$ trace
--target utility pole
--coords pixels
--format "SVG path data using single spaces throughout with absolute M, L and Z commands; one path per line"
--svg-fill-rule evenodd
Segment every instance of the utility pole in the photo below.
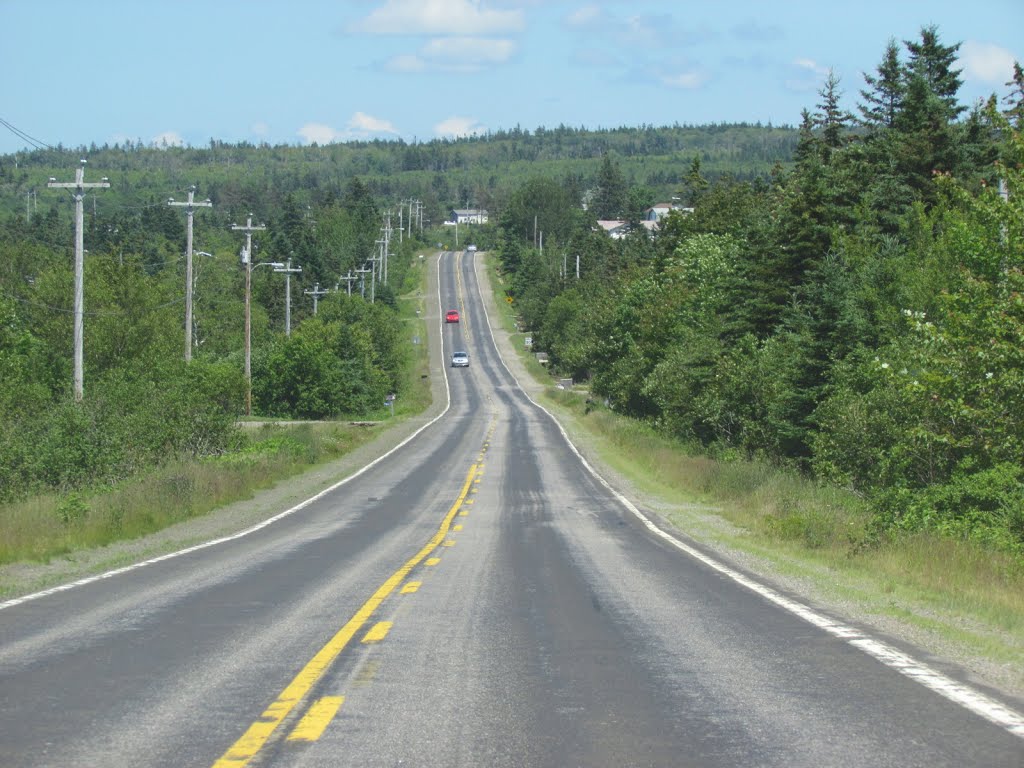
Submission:
M 241 252 L 241 261 L 245 268 L 245 339 L 244 362 L 244 373 L 247 386 L 245 404 L 246 416 L 251 416 L 251 298 L 252 250 L 252 233 L 256 231 L 262 231 L 266 229 L 265 225 L 252 225 L 252 213 L 247 216 L 247 223 L 243 226 L 232 224 L 231 229 L 244 232 L 246 236 L 246 243 Z
M 377 255 L 372 258 L 373 263 L 378 264 L 376 270 L 376 282 L 384 283 L 385 279 L 387 252 L 387 230 L 382 227 L 382 233 L 384 237 L 375 241 L 377 248 Z
M 186 260 L 186 291 L 185 314 L 185 361 L 190 363 L 192 355 L 192 310 L 193 288 L 193 220 L 195 207 L 212 207 L 212 202 L 208 199 L 198 203 L 194 201 L 195 185 L 192 185 L 188 191 L 188 202 L 176 202 L 172 197 L 167 201 L 170 206 L 185 207 L 187 215 Z
M 366 269 L 365 267 L 361 267 L 354 270 L 361 275 L 360 281 L 361 287 L 360 289 L 361 297 L 365 299 L 365 274 L 373 271 L 370 269 Z
M 347 295 L 351 297 L 351 288 L 352 282 L 356 280 L 357 278 L 350 269 L 346 275 L 339 278 L 338 285 L 336 285 L 336 291 L 342 280 L 346 281 L 347 285 Z
M 309 295 L 313 296 L 314 316 L 317 316 L 318 306 L 318 301 L 319 297 L 326 295 L 330 292 L 325 289 L 320 289 L 319 283 L 317 282 L 313 290 L 306 289 L 304 292 L 305 295 Z
M 286 328 L 286 336 L 290 338 L 290 329 L 291 325 L 290 318 L 290 275 L 293 273 L 301 273 L 301 267 L 292 267 L 291 259 L 288 259 L 285 266 L 281 268 L 275 268 L 275 272 L 286 274 L 286 312 L 285 316 Z
M 403 219 L 404 205 L 406 201 L 403 200 L 400 204 L 398 213 L 399 217 L 400 245 L 404 240 L 404 230 Z M 411 200 L 410 203 L 410 212 L 411 210 Z M 410 214 L 410 223 L 411 221 L 411 212 Z
M 48 180 L 47 188 L 62 188 L 69 189 L 75 201 L 74 323 L 74 400 L 81 403 L 84 395 L 83 354 L 84 330 L 84 221 L 83 200 L 86 189 L 103 188 L 110 188 L 108 177 L 102 177 L 101 182 L 87 183 L 83 180 L 86 160 L 82 159 L 77 169 L 75 182 L 58 182 L 52 177 Z
M 392 235 L 391 212 L 389 211 L 387 215 L 387 221 L 384 233 L 384 237 L 382 273 L 382 283 L 387 283 L 389 253 L 390 239 Z

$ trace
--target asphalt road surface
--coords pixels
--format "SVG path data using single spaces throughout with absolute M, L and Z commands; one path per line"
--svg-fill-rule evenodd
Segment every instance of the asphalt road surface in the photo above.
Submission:
M 446 253 L 440 257 L 434 350 L 445 364 L 451 404 L 434 423 L 361 473 L 255 531 L 75 586 L 0 604 L 0 766 L 520 766 L 601 768 L 607 766 L 928 766 L 1024 766 L 1024 717 L 1019 704 L 958 681 L 955 671 L 803 606 L 676 536 L 658 533 L 655 523 L 593 474 L 551 418 L 523 393 L 497 353 L 479 292 L 475 253 Z M 470 352 L 468 369 L 446 365 L 456 348 Z M 461 323 L 443 323 L 444 310 L 459 309 Z

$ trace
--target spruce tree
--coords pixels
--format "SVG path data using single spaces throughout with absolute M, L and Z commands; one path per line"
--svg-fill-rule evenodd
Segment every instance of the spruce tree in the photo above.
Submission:
M 1013 78 L 1005 84 L 1012 90 L 1003 100 L 1009 106 L 1003 113 L 1006 117 L 1017 130 L 1024 130 L 1024 72 L 1019 61 L 1014 61 Z
M 819 110 L 814 116 L 813 121 L 814 126 L 821 129 L 821 139 L 822 159 L 827 165 L 830 161 L 832 152 L 841 148 L 845 142 L 845 138 L 852 116 L 840 107 L 839 102 L 842 94 L 839 90 L 839 80 L 830 69 L 825 83 L 819 93 L 821 101 L 817 106 Z
M 905 83 L 904 68 L 899 58 L 899 49 L 895 40 L 890 39 L 882 61 L 876 69 L 877 76 L 863 75 L 869 89 L 859 91 L 865 102 L 859 106 L 862 124 L 872 129 L 882 129 L 892 127 L 901 108 L 906 88 Z
M 962 70 L 953 69 L 961 43 L 946 47 L 940 43 L 936 24 L 921 28 L 921 42 L 904 41 L 909 53 L 909 60 L 907 70 L 911 78 L 916 75 L 922 78 L 932 93 L 936 95 L 945 106 L 950 120 L 957 118 L 966 108 L 958 103 L 957 94 L 963 82 L 959 76 Z

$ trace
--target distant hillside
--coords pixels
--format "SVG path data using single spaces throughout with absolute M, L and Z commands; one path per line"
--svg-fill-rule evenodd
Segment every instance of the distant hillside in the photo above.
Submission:
M 38 206 L 46 206 L 51 193 L 44 188 L 49 176 L 70 181 L 81 156 L 88 158 L 87 178 L 108 176 L 112 185 L 102 204 L 127 206 L 182 193 L 190 184 L 197 184 L 203 197 L 211 197 L 220 209 L 264 216 L 290 194 L 302 204 L 319 204 L 338 196 L 352 177 L 359 177 L 377 197 L 393 200 L 411 196 L 427 202 L 428 215 L 436 220 L 453 206 L 476 206 L 499 210 L 509 194 L 528 176 L 574 177 L 583 189 L 594 184 L 602 155 L 613 152 L 629 184 L 648 185 L 659 198 L 673 194 L 694 157 L 699 157 L 703 174 L 711 180 L 728 173 L 744 180 L 767 174 L 776 163 L 789 164 L 798 138 L 797 129 L 753 124 L 724 124 L 703 126 L 627 127 L 598 130 L 565 127 L 502 131 L 460 139 L 410 143 L 402 141 L 351 142 L 318 146 L 275 146 L 211 142 L 206 148 L 150 147 L 139 144 L 48 149 L 0 156 L 0 211 L 23 214 L 35 191 Z

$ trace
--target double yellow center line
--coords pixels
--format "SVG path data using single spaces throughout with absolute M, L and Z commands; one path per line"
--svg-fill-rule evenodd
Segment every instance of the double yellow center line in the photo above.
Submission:
M 278 727 L 306 698 L 348 644 L 381 605 L 407 577 L 411 571 L 444 542 L 452 522 L 470 491 L 477 473 L 478 465 L 472 464 L 458 498 L 446 515 L 437 532 L 420 551 L 384 582 L 345 625 L 332 637 L 302 669 L 276 699 L 233 745 L 214 764 L 213 768 L 241 768 L 247 765 L 268 742 Z

